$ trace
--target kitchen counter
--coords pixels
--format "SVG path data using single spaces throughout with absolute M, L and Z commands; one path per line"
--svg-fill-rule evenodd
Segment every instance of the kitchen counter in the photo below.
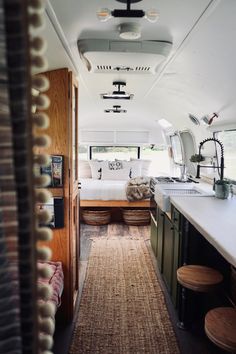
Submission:
M 186 218 L 206 239 L 209 243 L 213 245 L 224 258 L 236 268 L 236 197 L 224 200 L 213 197 L 196 197 L 172 196 L 170 199 L 172 204 L 183 214 Z

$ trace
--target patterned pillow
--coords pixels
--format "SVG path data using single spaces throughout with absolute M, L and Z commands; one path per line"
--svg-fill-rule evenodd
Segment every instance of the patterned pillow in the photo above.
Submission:
M 130 178 L 140 177 L 142 174 L 141 175 L 142 162 L 140 160 L 136 159 L 132 161 L 122 160 L 115 160 L 122 163 L 123 167 L 127 167 L 131 169 Z
M 128 180 L 131 176 L 131 167 L 127 165 L 126 165 L 124 161 L 117 160 L 115 161 L 105 161 L 102 167 L 102 179 L 105 180 Z

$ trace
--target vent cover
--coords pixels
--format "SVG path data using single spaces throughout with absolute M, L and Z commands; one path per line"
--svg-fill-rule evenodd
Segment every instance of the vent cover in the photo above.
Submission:
M 172 45 L 170 42 L 160 41 L 116 41 L 100 39 L 86 39 L 82 40 L 78 40 L 78 47 L 81 58 L 90 72 L 97 73 L 105 73 L 120 72 L 144 74 L 155 74 L 158 66 L 164 61 L 171 51 Z
M 114 71 L 121 72 L 139 72 L 139 71 L 147 73 L 151 70 L 151 67 L 149 66 L 141 66 L 137 67 L 125 66 L 114 66 L 114 67 L 110 65 L 97 65 L 96 70 L 96 72 L 103 72 L 101 73 Z

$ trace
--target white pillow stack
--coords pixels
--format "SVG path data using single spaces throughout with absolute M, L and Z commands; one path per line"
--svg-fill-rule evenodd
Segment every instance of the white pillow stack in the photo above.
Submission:
M 149 171 L 151 163 L 151 161 L 150 160 L 140 159 L 136 159 L 132 158 L 129 160 L 134 161 L 139 161 L 141 164 L 141 176 L 144 177 L 148 176 L 150 175 Z
M 149 168 L 151 161 L 147 160 L 137 159 L 131 159 L 131 161 L 118 160 L 112 161 L 107 161 L 89 160 L 88 163 L 90 167 L 91 171 L 91 175 L 93 179 L 112 180 L 128 180 L 132 178 L 147 176 L 149 175 Z M 88 176 L 83 178 L 89 178 Z
M 102 162 L 95 160 L 89 160 L 89 164 L 91 169 L 92 178 L 95 179 L 101 179 L 102 173 L 102 164 L 106 161 L 100 161 Z

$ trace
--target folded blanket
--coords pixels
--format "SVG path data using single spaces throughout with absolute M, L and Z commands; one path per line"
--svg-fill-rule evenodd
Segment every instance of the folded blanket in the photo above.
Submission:
M 151 196 L 150 183 L 150 178 L 148 177 L 137 177 L 129 180 L 126 185 L 126 196 L 128 201 L 142 200 L 143 199 L 150 198 Z

